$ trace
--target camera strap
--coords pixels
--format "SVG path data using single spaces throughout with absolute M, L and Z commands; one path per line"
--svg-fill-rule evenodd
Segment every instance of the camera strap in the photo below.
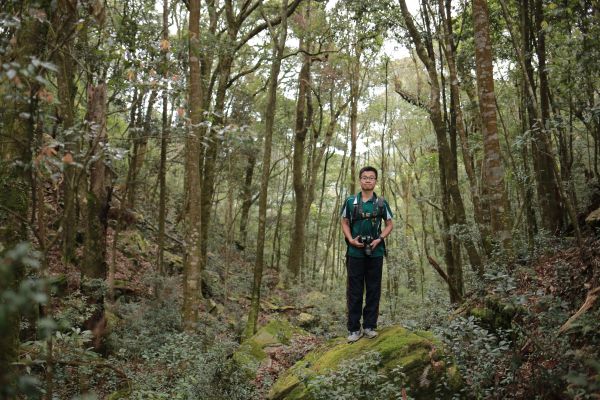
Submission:
M 350 221 L 351 230 L 354 222 L 359 220 L 368 219 L 371 221 L 371 227 L 374 228 L 376 227 L 376 231 L 374 233 L 371 229 L 371 236 L 376 237 L 380 234 L 381 225 L 381 221 L 385 216 L 385 205 L 383 196 L 377 196 L 375 193 L 374 195 L 376 199 L 374 203 L 374 208 L 372 213 L 365 213 L 363 209 L 362 193 L 360 191 L 356 196 L 356 200 L 357 204 L 353 206 Z

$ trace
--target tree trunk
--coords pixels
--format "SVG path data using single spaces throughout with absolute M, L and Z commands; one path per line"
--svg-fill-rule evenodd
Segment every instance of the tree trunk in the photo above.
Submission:
M 281 193 L 281 198 L 280 196 L 277 212 L 276 223 L 272 251 L 271 264 L 276 271 L 280 271 L 281 249 L 281 236 L 280 232 L 281 226 L 281 222 L 283 211 L 283 207 L 287 193 L 288 187 L 289 174 L 290 168 L 285 168 L 285 175 L 282 190 L 278 192 Z
M 0 140 L 0 262 L 4 267 L 0 271 L 0 293 L 19 290 L 20 285 L 25 276 L 25 267 L 21 262 L 5 258 L 8 252 L 19 244 L 30 240 L 28 236 L 30 211 L 30 195 L 33 189 L 31 176 L 32 156 L 31 152 L 35 131 L 35 117 L 38 113 L 36 96 L 41 83 L 19 73 L 22 84 L 21 88 L 11 84 L 9 90 L 2 94 L 6 96 L 10 95 L 14 100 L 4 103 L 1 114 L 3 130 Z M 21 317 L 20 311 L 10 309 L 0 323 L 0 399 L 10 399 L 15 398 L 18 369 L 14 363 L 18 360 L 20 323 Z M 32 58 L 42 58 L 46 42 L 47 24 L 32 16 L 18 14 L 26 11 L 15 5 L 16 11 L 9 4 L 6 11 L 13 14 L 20 22 L 15 34 L 11 53 L 3 55 L 8 60 L 12 60 L 25 69 L 30 64 Z M 38 5 L 46 13 L 50 8 L 50 1 L 43 1 Z
M 183 321 L 185 329 L 189 331 L 195 329 L 198 321 L 198 308 L 202 299 L 201 284 L 202 263 L 201 244 L 201 195 L 202 181 L 200 173 L 200 161 L 202 149 L 202 131 L 200 124 L 203 119 L 202 115 L 203 93 L 200 71 L 200 0 L 190 0 L 189 35 L 189 96 L 188 103 L 191 125 L 186 137 L 185 150 L 185 175 L 184 188 L 186 195 L 184 215 L 185 249 L 184 259 L 183 306 Z
M 267 200 L 270 171 L 272 139 L 274 127 L 277 98 L 277 85 L 287 34 L 287 0 L 283 0 L 281 7 L 281 25 L 278 32 L 271 30 L 272 47 L 272 55 L 273 59 L 270 71 L 265 116 L 265 129 L 263 155 L 261 183 L 259 202 L 259 218 L 256 249 L 257 253 L 254 268 L 251 305 L 243 337 L 247 338 L 256 333 L 259 310 L 264 257 L 264 251 L 266 224 Z
M 244 182 L 241 195 L 242 199 L 242 205 L 240 221 L 240 242 L 243 247 L 246 247 L 247 228 L 249 213 L 252 203 L 252 183 L 256 161 L 256 153 L 252 150 L 247 153 L 247 162 L 244 175 Z
M 59 103 L 57 107 L 57 113 L 65 138 L 65 153 L 72 157 L 80 152 L 79 140 L 74 132 L 70 131 L 74 124 L 75 116 L 74 102 L 77 89 L 74 82 L 75 70 L 71 58 L 74 47 L 75 24 L 77 19 L 77 2 L 73 0 L 59 0 L 55 17 L 56 34 L 55 41 L 57 45 L 56 62 L 58 70 L 57 77 L 57 92 Z M 62 255 L 64 264 L 70 263 L 75 259 L 76 237 L 78 223 L 76 211 L 76 201 L 79 172 L 76 166 L 71 163 L 66 163 L 64 171 L 63 200 L 64 206 L 62 224 Z
M 484 192 L 486 196 L 486 203 L 490 213 L 491 231 L 493 237 L 497 238 L 507 253 L 512 253 L 511 234 L 508 214 L 509 216 L 508 200 L 504 185 L 504 170 L 501 160 L 501 152 L 497 126 L 496 111 L 496 101 L 494 89 L 492 44 L 489 33 L 489 13 L 486 0 L 473 0 L 473 17 L 475 41 L 475 60 L 480 112 L 483 123 L 484 157 L 483 178 Z
M 87 91 L 88 110 L 86 118 L 90 126 L 91 146 L 91 153 L 94 160 L 90 165 L 89 174 L 89 185 L 87 195 L 87 220 L 83 263 L 81 268 L 83 277 L 82 282 L 82 292 L 88 296 L 88 304 L 95 305 L 95 310 L 84 324 L 85 328 L 91 330 L 95 335 L 94 347 L 98 350 L 102 348 L 101 337 L 103 333 L 104 315 L 104 297 L 100 289 L 102 281 L 107 278 L 107 244 L 108 212 L 112 186 L 110 171 L 107 165 L 107 155 L 104 150 L 108 145 L 107 125 L 107 87 L 105 83 L 101 83 L 95 86 L 89 85 Z
M 131 174 L 131 180 L 127 188 L 127 192 L 128 198 L 126 207 L 132 210 L 136 208 L 136 195 L 138 190 L 139 176 L 141 170 L 146 156 L 148 139 L 151 134 L 152 128 L 151 123 L 152 113 L 158 94 L 158 90 L 153 90 L 150 94 L 148 101 L 143 123 L 141 130 L 136 129 L 133 136 L 134 138 L 134 149 L 133 158 L 130 167 L 132 169 Z
M 295 205 L 294 222 L 290 244 L 286 278 L 286 286 L 297 282 L 303 258 L 305 241 L 305 204 L 307 197 L 305 182 L 306 177 L 303 169 L 305 154 L 305 141 L 311 116 L 306 114 L 307 105 L 310 95 L 309 87 L 310 83 L 310 74 L 311 60 L 309 55 L 304 54 L 302 66 L 299 75 L 298 80 L 299 87 L 296 108 L 296 119 L 293 152 L 293 185 L 295 196 Z M 299 48 L 304 49 L 304 39 L 301 39 Z
M 162 74 L 164 85 L 162 92 L 162 126 L 160 140 L 160 162 L 158 176 L 159 174 L 159 202 L 158 225 L 158 235 L 157 242 L 158 248 L 157 265 L 157 269 L 160 275 L 165 275 L 164 260 L 165 227 L 166 211 L 166 164 L 167 146 L 169 135 L 168 112 L 168 86 L 166 82 L 168 73 L 168 53 L 169 49 L 168 44 L 169 37 L 168 26 L 169 7 L 168 0 L 163 0 L 163 18 L 162 37 L 163 43 L 161 47 L 162 57 Z
M 460 97 L 460 87 L 457 68 L 455 60 L 455 47 L 453 35 L 450 4 L 450 0 L 445 0 L 445 10 L 443 0 L 439 0 L 439 7 L 443 22 L 445 45 L 444 49 L 449 71 L 451 96 L 450 112 L 456 122 L 456 129 L 460 138 L 463 163 L 468 180 L 471 197 L 474 209 L 474 218 L 478 226 L 483 247 L 488 255 L 492 252 L 489 244 L 489 230 L 483 218 L 483 208 L 480 199 L 476 173 L 474 169 L 474 164 L 466 132 Z
M 458 183 L 458 172 L 446 134 L 446 127 L 443 120 L 440 102 L 440 90 L 438 74 L 435 64 L 434 53 L 431 43 L 427 42 L 428 48 L 424 46 L 421 36 L 415 25 L 404 0 L 400 0 L 401 10 L 419 57 L 425 66 L 428 72 L 430 83 L 429 114 L 436 136 L 438 148 L 438 161 L 440 176 L 440 184 L 442 195 L 444 230 L 444 239 L 445 259 L 448 270 L 448 275 L 452 282 L 450 296 L 452 302 L 458 302 L 462 297 L 463 286 L 462 277 L 462 270 L 460 266 L 460 258 L 456 258 L 458 254 L 458 235 L 449 235 L 450 227 L 461 229 L 465 229 L 467 225 L 466 215 Z M 465 235 L 463 243 L 467 252 L 473 270 L 479 275 L 483 274 L 481 259 L 473 240 L 469 235 Z
M 533 142 L 534 162 L 538 180 L 538 196 L 542 213 L 542 223 L 546 229 L 553 233 L 563 229 L 563 205 L 561 204 L 560 193 L 552 167 L 554 162 L 552 149 L 547 130 L 550 114 L 549 90 L 548 75 L 546 64 L 545 32 L 542 26 L 543 18 L 542 1 L 535 0 L 534 9 L 534 28 L 537 33 L 537 41 L 536 52 L 538 60 L 539 92 L 540 118 L 537 128 L 533 130 L 538 138 Z
M 349 193 L 354 194 L 356 190 L 356 151 L 358 136 L 358 105 L 360 94 L 360 64 L 361 52 L 359 46 L 355 44 L 355 55 L 351 62 L 350 87 L 350 125 L 351 147 L 349 167 L 350 178 L 349 183 Z

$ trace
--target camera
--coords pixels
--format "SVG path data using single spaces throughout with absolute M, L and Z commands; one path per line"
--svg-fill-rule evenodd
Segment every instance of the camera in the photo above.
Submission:
M 366 256 L 369 257 L 372 255 L 372 249 L 373 251 L 371 244 L 373 240 L 374 239 L 370 236 L 360 236 L 360 242 L 364 244 L 364 251 Z

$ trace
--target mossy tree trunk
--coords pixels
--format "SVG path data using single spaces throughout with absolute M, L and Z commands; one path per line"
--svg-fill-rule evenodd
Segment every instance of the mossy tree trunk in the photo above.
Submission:
M 95 306 L 95 310 L 88 320 L 84 324 L 86 328 L 94 332 L 96 339 L 94 345 L 97 349 L 101 349 L 101 337 L 103 333 L 104 315 L 104 298 L 102 285 L 107 277 L 107 236 L 109 203 L 112 190 L 111 173 L 107 164 L 108 159 L 105 150 L 108 144 L 107 125 L 107 86 L 104 82 L 97 85 L 89 85 L 87 91 L 88 112 L 86 118 L 91 139 L 91 152 L 93 160 L 89 169 L 89 183 L 87 195 L 87 219 L 83 262 L 81 266 L 82 278 L 82 292 L 87 295 L 89 304 Z
M 37 114 L 37 102 L 36 97 L 40 84 L 30 76 L 19 76 L 22 87 L 15 79 L 7 83 L 9 90 L 3 96 L 13 95 L 12 99 L 3 105 L 2 118 L 0 128 L 0 259 L 10 250 L 19 243 L 28 241 L 28 220 L 30 212 L 30 195 L 32 190 L 30 170 L 32 159 L 31 151 L 34 135 L 34 119 Z M 15 40 L 6 56 L 6 60 L 10 60 L 19 64 L 20 68 L 27 68 L 32 57 L 41 58 L 46 41 L 47 22 L 18 13 L 29 8 L 12 9 L 10 4 L 5 11 L 12 12 L 20 19 L 20 26 L 16 27 Z M 10 311 L 0 322 L 0 399 L 10 399 L 15 398 L 16 369 L 14 364 L 18 357 L 20 322 L 21 314 L 17 311 Z M 15 264 L 0 278 L 0 293 L 10 290 L 17 290 L 25 274 L 22 264 Z M 48 15 L 50 1 L 43 1 L 36 5 Z M 11 260 L 2 260 L 8 264 Z
M 77 89 L 74 80 L 76 63 L 73 62 L 76 24 L 78 12 L 76 0 L 58 0 L 54 21 L 55 40 L 57 47 L 55 59 L 58 68 L 57 79 L 57 92 L 59 103 L 57 110 L 58 119 L 62 127 L 65 145 L 65 156 L 67 160 L 75 158 L 80 150 L 80 139 L 72 128 L 75 122 L 75 111 L 74 102 Z M 76 202 L 78 190 L 78 179 L 81 171 L 71 162 L 66 162 L 64 173 L 63 193 L 64 215 L 62 221 L 62 255 L 64 264 L 70 263 L 75 259 L 76 239 L 78 220 L 76 210 Z

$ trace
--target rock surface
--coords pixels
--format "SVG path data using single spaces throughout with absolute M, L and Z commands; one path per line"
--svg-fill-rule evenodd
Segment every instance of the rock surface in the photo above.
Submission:
M 600 227 L 600 208 L 598 208 L 587 216 L 585 220 L 587 224 L 593 227 Z
M 301 329 L 292 325 L 286 320 L 273 319 L 266 325 L 258 330 L 256 334 L 244 341 L 233 355 L 233 359 L 237 364 L 246 374 L 249 378 L 254 378 L 261 363 L 268 358 L 268 349 L 270 348 L 288 344 L 294 335 L 305 336 L 309 334 Z
M 409 395 L 418 399 L 425 399 L 442 398 L 447 394 L 449 399 L 452 392 L 456 392 L 461 387 L 461 380 L 456 368 L 443 359 L 442 346 L 429 332 L 411 331 L 399 326 L 393 326 L 381 330 L 378 337 L 374 339 L 363 338 L 352 344 L 348 344 L 344 338 L 334 339 L 308 354 L 280 377 L 273 386 L 268 395 L 268 399 L 275 400 L 281 399 L 292 400 L 309 400 L 313 398 L 305 383 L 316 375 L 324 375 L 332 372 L 344 362 L 354 360 L 368 352 L 377 352 L 381 355 L 380 367 L 382 372 L 386 372 L 400 366 L 406 375 L 409 388 Z M 434 393 L 436 387 L 442 380 L 446 380 L 446 393 Z M 430 384 L 423 385 L 423 381 Z

